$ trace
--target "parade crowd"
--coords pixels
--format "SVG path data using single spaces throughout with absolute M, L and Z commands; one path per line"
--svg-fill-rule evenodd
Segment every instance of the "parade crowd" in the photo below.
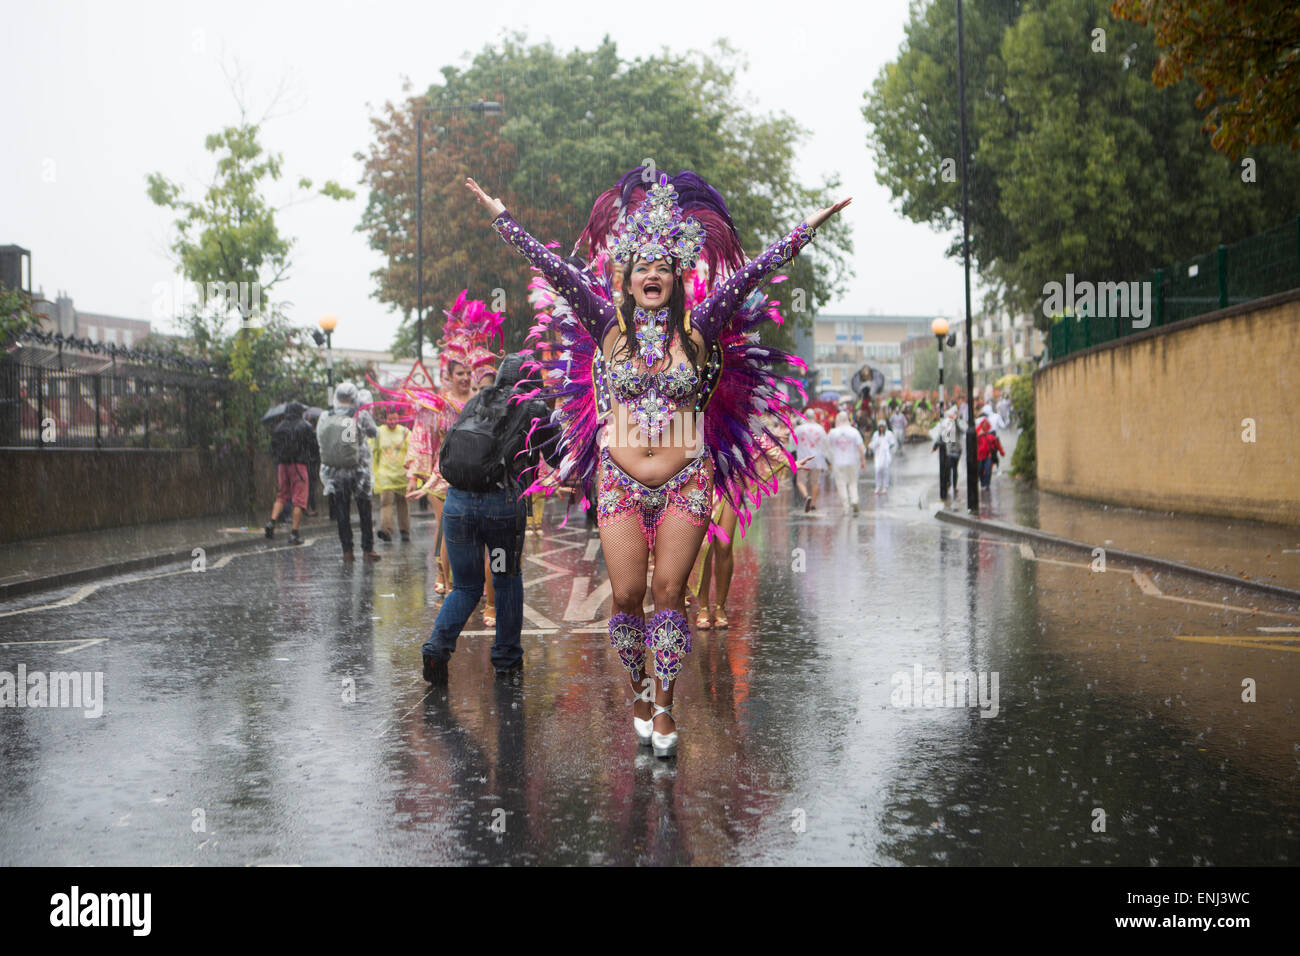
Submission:
M 426 500 L 436 520 L 437 594 L 445 596 L 422 653 L 424 679 L 444 682 L 462 628 L 486 594 L 483 623 L 496 629 L 490 657 L 497 676 L 516 682 L 522 678 L 523 543 L 527 533 L 541 534 L 542 501 L 558 494 L 597 526 L 610 586 L 609 641 L 630 681 L 636 740 L 662 758 L 676 755 L 679 737 L 673 714 L 674 688 L 696 631 L 730 627 L 727 610 L 736 542 L 789 470 L 807 513 L 817 510 L 824 480 L 831 479 L 846 517 L 860 513 L 859 478 L 872 459 L 875 496 L 889 494 L 892 467 L 909 443 L 925 443 L 940 456 L 942 494 L 954 488 L 966 427 L 965 406 L 937 406 L 926 395 L 873 396 L 868 386 L 854 401 L 809 401 L 793 371 L 805 368 L 799 358 L 759 342 L 758 327 L 783 318 L 758 290 L 851 200 L 817 211 L 754 259 L 745 258 L 724 200 L 689 170 L 672 177 L 638 166 L 598 198 L 573 254 L 563 259 L 529 234 L 471 178 L 465 185 L 491 215 L 491 228 L 532 265 L 528 297 L 536 313 L 527 351 L 507 355 L 500 347 L 504 316 L 464 292 L 444 315 L 437 386 L 364 387 L 342 382 L 312 428 L 300 403 L 284 405 L 270 440 L 277 467 L 277 497 L 265 535 L 287 514 L 296 544 L 302 516 L 311 509 L 315 476 L 330 499 L 345 562 L 355 560 L 350 508 L 357 506 L 364 560 L 379 561 L 374 542 L 410 541 L 410 500 Z M 1009 424 L 1006 398 L 982 407 L 976 428 L 984 484 L 1002 450 L 995 429 Z M 373 532 L 373 495 L 380 499 L 380 529 Z

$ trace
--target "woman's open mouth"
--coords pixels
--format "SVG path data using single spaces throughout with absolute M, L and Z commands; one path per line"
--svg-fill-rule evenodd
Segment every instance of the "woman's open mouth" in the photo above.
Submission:
M 648 282 L 643 285 L 643 294 L 647 296 L 658 296 L 661 292 L 661 286 L 656 282 Z

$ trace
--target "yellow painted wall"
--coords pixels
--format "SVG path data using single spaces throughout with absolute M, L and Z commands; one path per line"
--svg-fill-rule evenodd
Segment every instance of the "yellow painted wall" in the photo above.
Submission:
M 1136 507 L 1246 518 L 1300 525 L 1300 292 L 1268 299 L 1248 310 L 1231 309 L 1208 319 L 1195 319 L 1052 364 L 1035 375 L 1038 480 L 1043 490 Z M 1243 441 L 1245 418 L 1255 422 L 1254 442 Z

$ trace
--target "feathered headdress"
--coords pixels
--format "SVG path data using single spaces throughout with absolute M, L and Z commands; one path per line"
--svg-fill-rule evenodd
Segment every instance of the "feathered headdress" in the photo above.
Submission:
M 640 166 L 627 172 L 614 187 L 598 196 L 588 222 L 575 245 L 574 252 L 593 262 L 606 253 L 620 264 L 638 256 L 650 261 L 669 255 L 678 261 L 678 271 L 688 272 L 703 263 L 707 288 L 742 267 L 745 260 L 739 237 L 724 200 L 719 193 L 692 171 L 682 171 L 672 178 L 661 172 L 656 179 L 649 167 Z
M 443 310 L 447 318 L 439 344 L 441 374 L 445 380 L 450 362 L 456 362 L 470 368 L 474 382 L 486 374 L 494 374 L 501 353 L 493 349 L 493 343 L 498 340 L 503 344 L 503 313 L 489 311 L 482 300 L 467 300 L 467 289 L 461 292 L 451 310 Z

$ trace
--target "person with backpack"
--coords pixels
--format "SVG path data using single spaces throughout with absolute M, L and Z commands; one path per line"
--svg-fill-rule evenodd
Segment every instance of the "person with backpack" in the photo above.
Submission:
M 370 413 L 359 408 L 357 387 L 345 381 L 336 388 L 333 407 L 320 417 L 317 427 L 317 438 L 321 455 L 321 479 L 327 494 L 333 494 L 339 535 L 345 563 L 353 560 L 353 537 L 351 525 L 351 500 L 355 498 L 361 525 L 362 550 L 367 561 L 376 562 L 381 559 L 373 549 L 371 447 L 368 439 L 377 435 L 378 429 Z
M 302 418 L 305 406 L 295 401 L 287 404 L 284 416 L 271 433 L 271 452 L 277 466 L 277 495 L 269 521 L 265 527 L 265 534 L 268 539 L 273 537 L 276 524 L 286 506 L 292 506 L 291 543 L 302 544 L 299 528 L 302 516 L 308 504 L 309 481 L 308 467 L 316 441 L 312 427 Z
M 541 448 L 555 448 L 558 430 L 546 401 L 522 396 L 535 388 L 537 382 L 522 380 L 523 355 L 511 353 L 502 360 L 495 383 L 473 396 L 444 438 L 439 453 L 438 470 L 448 485 L 443 511 L 444 539 L 452 570 L 453 586 L 441 608 L 429 638 L 422 647 L 424 680 L 436 683 L 446 679 L 448 662 L 465 623 L 483 595 L 485 581 L 484 554 L 485 547 L 497 599 L 496 637 L 490 653 L 496 676 L 513 681 L 522 674 L 523 653 L 520 641 L 523 615 L 522 555 L 525 525 L 524 474 L 535 469 Z

